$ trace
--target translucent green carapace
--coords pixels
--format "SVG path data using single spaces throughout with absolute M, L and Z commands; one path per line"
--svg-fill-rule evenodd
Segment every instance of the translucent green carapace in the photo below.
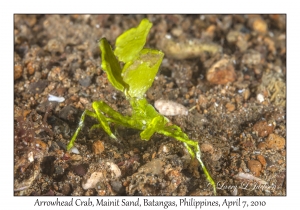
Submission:
M 147 36 L 152 25 L 147 19 L 143 19 L 137 28 L 129 29 L 117 38 L 114 52 L 112 48 L 105 38 L 101 39 L 99 44 L 102 54 L 102 68 L 106 73 L 109 81 L 116 89 L 123 92 L 130 103 L 132 108 L 132 114 L 129 116 L 124 116 L 119 113 L 102 101 L 96 101 L 92 103 L 94 111 L 85 110 L 82 115 L 77 129 L 66 149 L 69 150 L 73 147 L 78 134 L 82 128 L 87 115 L 96 119 L 99 123 L 92 126 L 92 129 L 97 128 L 102 128 L 111 138 L 116 138 L 109 126 L 111 123 L 122 126 L 139 130 L 141 131 L 140 136 L 142 140 L 149 140 L 154 133 L 157 133 L 174 138 L 184 144 L 192 158 L 197 158 L 205 174 L 207 179 L 212 186 L 216 196 L 216 188 L 215 183 L 202 161 L 200 149 L 197 141 L 191 140 L 177 125 L 169 125 L 169 120 L 157 112 L 153 106 L 149 104 L 145 98 L 145 93 L 151 86 L 158 71 L 164 55 L 162 51 L 144 48 Z M 123 62 L 124 64 L 122 69 L 119 62 Z

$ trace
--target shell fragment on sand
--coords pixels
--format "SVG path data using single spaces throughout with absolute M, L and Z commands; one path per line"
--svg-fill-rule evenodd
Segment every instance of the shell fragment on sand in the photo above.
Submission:
M 53 101 L 61 103 L 61 102 L 65 101 L 65 98 L 64 97 L 60 97 L 49 94 L 48 101 Z
M 188 109 L 182 105 L 173 101 L 168 100 L 164 100 L 160 99 L 156 101 L 155 101 L 154 105 L 157 110 L 158 110 L 160 114 L 167 116 L 185 115 L 188 115 Z

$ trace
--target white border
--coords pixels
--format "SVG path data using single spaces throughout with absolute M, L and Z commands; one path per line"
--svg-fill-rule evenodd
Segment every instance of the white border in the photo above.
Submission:
M 267 209 L 294 206 L 298 206 L 300 185 L 297 180 L 300 170 L 297 154 L 300 148 L 297 130 L 299 130 L 299 85 L 299 79 L 300 63 L 298 63 L 300 54 L 299 17 L 298 7 L 295 1 L 263 1 L 259 0 L 245 1 L 226 1 L 222 0 L 206 1 L 195 0 L 173 1 L 152 0 L 150 1 L 120 1 L 105 0 L 99 1 L 66 1 L 56 0 L 48 1 L 18 0 L 16 1 L 1 1 L 0 6 L 1 10 L 1 14 L 0 18 L 1 26 L 0 40 L 1 44 L 1 76 L 0 89 L 3 100 L 1 100 L 1 136 L 0 140 L 1 144 L 1 156 L 0 160 L 1 180 L 0 188 L 1 198 L 0 202 L 3 209 L 12 209 L 13 207 L 32 208 L 37 197 L 14 197 L 12 189 L 13 187 L 13 116 L 13 14 L 16 13 L 111 13 L 168 13 L 172 14 L 177 13 L 193 13 L 197 14 L 202 13 L 224 13 L 228 14 L 237 13 L 287 13 L 287 86 L 288 90 L 287 101 L 287 163 L 287 197 L 240 197 L 249 202 L 252 200 L 263 200 L 267 201 Z M 202 199 L 223 201 L 226 197 L 197 197 Z M 181 199 L 174 197 L 153 197 L 157 200 L 165 199 L 170 200 L 176 200 Z M 56 199 L 49 197 L 40 197 L 40 199 L 49 200 Z M 122 209 L 132 209 L 132 207 L 122 207 Z M 234 199 L 239 197 L 228 197 L 228 199 Z M 63 197 L 59 199 L 70 199 L 67 197 Z M 127 199 L 135 199 L 132 196 Z M 205 209 L 211 209 L 206 206 Z

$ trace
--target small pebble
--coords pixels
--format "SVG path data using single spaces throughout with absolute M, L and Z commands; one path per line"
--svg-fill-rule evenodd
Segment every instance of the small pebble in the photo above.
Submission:
M 207 80 L 212 84 L 225 84 L 229 82 L 234 82 L 237 78 L 237 76 L 233 65 L 229 58 L 227 56 L 223 58 L 215 63 L 208 71 L 206 75 Z
M 147 173 L 158 175 L 161 173 L 162 167 L 164 164 L 164 162 L 162 160 L 158 159 L 153 159 L 152 161 L 147 163 L 139 168 L 138 171 L 141 173 L 149 174 Z
M 238 192 L 237 187 L 235 187 L 231 192 L 232 197 L 233 196 L 237 196 Z
M 67 105 L 68 106 L 64 106 L 59 112 L 59 118 L 60 118 L 67 121 L 75 122 L 76 118 L 76 115 L 78 111 L 73 106 Z
M 68 89 L 68 93 L 71 95 L 73 95 L 77 93 L 80 89 L 81 88 L 75 87 L 71 87 Z
M 268 47 L 268 49 L 272 54 L 276 54 L 276 46 L 274 42 L 271 38 L 267 37 L 265 37 L 264 40 L 265 45 L 269 46 Z
M 268 123 L 267 121 L 263 120 L 261 121 L 260 121 L 254 124 L 253 129 L 254 132 L 260 137 L 265 137 L 267 136 L 274 131 L 274 127 L 275 127 L 273 123 Z
M 70 195 L 72 189 L 69 183 L 67 183 L 63 185 L 62 190 L 62 194 L 65 195 Z
M 58 95 L 62 95 L 66 92 L 66 88 L 62 87 L 60 87 L 56 89 L 56 91 Z
M 67 76 L 66 71 L 65 73 L 61 67 L 53 66 L 51 70 L 48 75 L 48 80 L 51 81 L 58 81 L 56 82 L 64 80 Z
M 268 26 L 267 28 L 267 23 L 262 19 L 260 18 L 258 18 L 254 20 L 252 26 L 253 30 L 254 30 L 262 34 L 265 34 L 267 32 Z
M 167 116 L 185 115 L 188 115 L 188 109 L 182 105 L 178 103 L 168 100 L 164 100 L 160 99 L 160 100 L 155 101 L 154 105 L 157 110 L 158 110 L 160 114 Z
M 59 176 L 64 174 L 65 170 L 65 168 L 64 167 L 60 165 L 56 165 L 54 168 L 54 171 L 56 172 L 54 172 L 56 176 Z
M 71 152 L 75 154 L 80 154 L 79 150 L 75 147 L 73 147 L 70 149 L 70 153 Z
M 198 98 L 198 104 L 199 104 L 201 108 L 206 109 L 208 106 L 208 100 L 205 96 L 200 94 Z
M 282 137 L 276 134 L 270 134 L 267 139 L 266 142 L 266 147 L 270 149 L 275 149 L 277 150 L 284 149 L 285 145 L 285 139 Z
M 183 32 L 181 28 L 174 28 L 174 30 L 173 28 L 171 32 L 173 36 L 178 37 L 179 37 Z
M 29 162 L 33 162 L 34 160 L 33 156 L 33 152 L 31 152 L 28 154 L 28 158 Z
M 258 51 L 252 50 L 247 51 L 245 54 L 244 54 L 242 59 L 242 63 L 248 65 L 256 65 L 260 63 L 261 61 L 261 55 Z
M 14 67 L 14 80 L 15 80 L 19 79 L 22 75 L 23 71 L 23 66 L 20 64 L 15 64 Z
M 90 77 L 88 76 L 79 80 L 80 85 L 84 87 L 88 87 L 91 83 L 92 81 Z
M 112 180 L 111 183 L 110 183 L 113 190 L 114 191 L 119 194 L 123 194 L 125 191 L 125 187 L 123 186 L 121 181 L 117 180 Z
M 201 152 L 207 152 L 211 154 L 214 152 L 214 148 L 213 148 L 212 144 L 208 143 L 204 143 L 202 144 L 201 144 L 200 148 Z
M 260 176 L 260 171 L 261 173 L 262 166 L 260 162 L 255 160 L 250 160 L 247 165 L 250 170 L 254 175 L 258 177 Z
M 82 164 L 78 165 L 74 165 L 72 168 L 73 172 L 79 176 L 84 176 L 87 172 L 87 164 Z
M 263 167 L 266 167 L 267 163 L 264 157 L 264 156 L 261 155 L 257 155 L 257 160 L 261 163 Z
M 260 103 L 264 101 L 264 97 L 263 94 L 257 94 L 257 99 Z
M 101 180 L 104 179 L 103 173 L 101 172 L 95 172 L 93 173 L 92 173 L 90 177 L 84 180 L 83 180 L 82 184 L 82 188 L 85 190 L 92 188 L 95 188 L 96 184 Z
M 250 95 L 251 94 L 249 89 L 248 88 L 246 89 L 245 90 L 242 94 L 244 98 L 245 101 L 249 99 Z
M 47 152 L 48 146 L 44 141 L 43 143 L 43 141 L 38 139 L 38 140 L 35 141 L 35 146 L 41 150 L 45 152 L 46 150 Z
M 226 106 L 227 110 L 230 112 L 234 111 L 236 107 L 235 106 L 235 105 L 231 103 L 227 103 Z
M 203 34 L 205 37 L 213 39 L 213 38 L 215 34 L 215 32 L 217 28 L 215 25 L 210 25 L 205 31 L 204 33 L 203 31 Z
M 262 150 L 266 149 L 266 143 L 264 142 L 260 142 L 257 147 L 258 149 Z
M 33 62 L 29 62 L 27 65 L 27 69 L 30 76 L 31 75 L 35 72 L 36 65 L 33 64 Z
M 86 104 L 90 103 L 88 99 L 83 97 L 80 97 L 79 100 L 81 103 L 86 105 Z
M 47 50 L 51 52 L 52 53 L 63 53 L 64 51 L 64 45 L 61 40 L 57 39 L 54 38 L 54 39 L 49 40 L 45 48 L 45 50 Z
M 34 94 L 38 93 L 39 94 L 43 92 L 44 90 L 48 85 L 48 81 L 46 80 L 39 80 L 39 81 L 32 83 L 28 86 L 30 87 L 28 88 L 30 93 Z
M 71 160 L 75 161 L 79 161 L 82 160 L 82 156 L 77 154 L 73 154 L 72 156 L 71 154 Z
M 223 154 L 221 150 L 218 150 L 212 154 L 211 157 L 211 158 L 213 161 L 217 161 L 221 158 Z
M 181 175 L 180 171 L 176 170 L 173 170 L 173 169 L 167 173 L 168 180 L 172 180 L 171 185 L 171 190 L 173 186 L 173 188 L 176 188 L 181 184 L 182 180 L 182 173 Z
M 117 178 L 119 178 L 121 175 L 121 171 L 120 169 L 115 163 L 111 162 L 106 162 L 106 165 L 109 166 L 112 173 L 111 176 Z
M 158 154 L 165 153 L 169 153 L 170 151 L 170 147 L 169 147 L 166 145 L 162 145 L 159 147 Z
M 248 38 L 247 34 L 242 33 L 241 31 L 235 30 L 230 30 L 227 35 L 226 38 L 229 44 L 235 44 L 237 48 L 238 48 L 240 52 L 243 52 L 247 50 L 248 46 Z
M 99 140 L 98 140 L 94 142 L 92 146 L 93 152 L 95 155 L 101 154 L 104 150 L 105 149 L 104 146 L 103 142 L 102 142 Z
M 281 159 L 276 162 L 280 165 L 285 162 L 284 161 L 284 160 Z

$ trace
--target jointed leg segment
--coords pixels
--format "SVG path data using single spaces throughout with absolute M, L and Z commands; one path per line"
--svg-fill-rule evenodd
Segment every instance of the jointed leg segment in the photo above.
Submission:
M 92 105 L 95 111 L 95 113 L 91 111 L 87 110 L 84 111 L 80 119 L 79 125 L 71 139 L 67 147 L 67 150 L 70 150 L 74 145 L 74 143 L 78 135 L 84 124 L 84 122 L 86 115 L 87 115 L 98 120 L 99 124 L 94 125 L 92 128 L 92 129 L 97 128 L 101 128 L 111 137 L 116 139 L 115 135 L 112 132 L 109 126 L 109 123 L 105 117 L 102 113 L 103 112 L 114 117 L 120 117 L 120 114 L 111 108 L 105 103 L 101 101 L 97 101 L 92 103 Z
M 67 150 L 70 150 L 74 145 L 74 143 L 78 135 L 84 124 L 84 122 L 86 115 L 87 115 L 98 120 L 99 124 L 94 125 L 91 129 L 97 128 L 101 128 L 111 137 L 115 139 L 116 139 L 115 135 L 112 132 L 109 126 L 109 123 L 112 122 L 116 123 L 125 127 L 133 127 L 130 118 L 122 115 L 113 109 L 104 102 L 102 101 L 95 101 L 97 102 L 93 102 L 92 106 L 95 111 L 96 112 L 94 112 L 87 110 L 84 111 L 80 119 L 79 125 L 71 139 L 67 147 Z M 108 114 L 109 118 L 105 117 L 102 113 Z
M 216 186 L 214 181 L 210 175 L 206 167 L 202 161 L 201 158 L 201 153 L 198 142 L 188 139 L 188 138 L 185 133 L 183 133 L 179 127 L 175 125 L 170 126 L 166 127 L 165 128 L 165 129 L 158 131 L 157 132 L 167 136 L 172 137 L 184 143 L 184 144 L 192 158 L 196 157 L 200 164 L 205 174 L 207 179 L 212 186 L 214 191 L 214 195 L 216 195 Z
M 79 125 L 74 134 L 72 137 L 72 138 L 67 146 L 67 150 L 70 150 L 74 145 L 75 139 L 76 141 L 77 136 L 82 128 L 84 124 L 85 116 L 87 115 L 89 116 L 97 119 L 97 115 L 94 113 L 88 110 L 85 110 L 82 115 L 80 119 Z

